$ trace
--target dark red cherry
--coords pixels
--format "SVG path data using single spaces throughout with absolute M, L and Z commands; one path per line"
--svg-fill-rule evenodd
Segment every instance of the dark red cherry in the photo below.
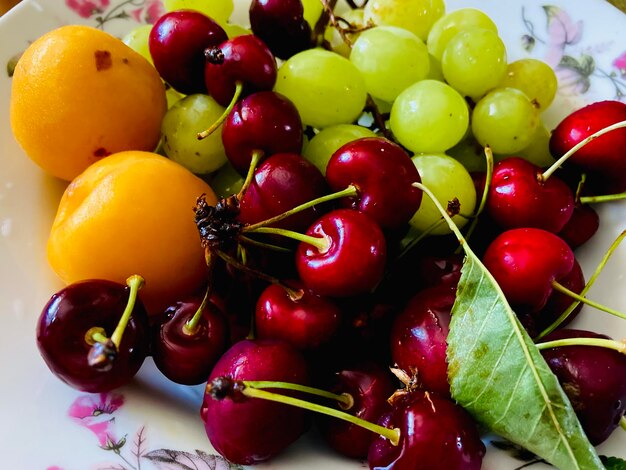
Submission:
M 347 297 L 370 292 L 382 280 L 387 256 L 386 242 L 382 231 L 378 224 L 364 212 L 348 209 L 338 209 L 325 214 L 308 229 L 307 235 L 318 238 L 324 246 L 320 248 L 305 242 L 300 243 L 296 253 L 296 267 L 301 279 L 308 288 L 319 295 L 335 297 Z
M 226 154 L 234 168 L 243 175 L 247 174 L 254 151 L 260 152 L 266 157 L 279 153 L 300 153 L 302 145 L 302 124 L 299 113 L 291 101 L 279 94 L 269 91 L 254 93 L 237 103 L 222 126 L 222 139 Z
M 217 22 L 203 14 L 193 10 L 175 10 L 167 13 L 160 17 L 152 28 L 149 37 L 149 48 L 155 67 L 165 82 L 183 94 L 207 93 L 204 76 L 205 59 L 204 52 L 206 48 L 218 45 L 227 40 L 228 36 Z
M 395 382 L 388 368 L 382 366 L 374 362 L 364 362 L 340 370 L 334 376 L 329 390 L 335 394 L 349 393 L 354 400 L 354 404 L 345 411 L 369 422 L 377 422 L 383 413 L 389 410 L 390 406 L 387 401 L 395 391 Z M 322 434 L 327 443 L 336 451 L 345 456 L 356 459 L 365 459 L 372 441 L 377 436 L 372 432 L 349 422 L 320 415 L 318 422 Z
M 575 249 L 589 241 L 597 231 L 599 227 L 599 216 L 593 207 L 588 204 L 577 204 L 574 208 L 572 215 L 568 221 L 558 234 L 561 238 L 569 244 L 572 249 Z
M 328 190 L 324 177 L 317 168 L 298 154 L 292 153 L 279 153 L 271 156 L 262 163 L 256 170 L 252 181 L 240 201 L 240 209 L 239 220 L 246 224 L 253 224 L 281 214 L 299 205 L 320 197 L 326 194 Z M 321 207 L 317 206 L 293 215 L 274 224 L 272 226 L 298 231 L 304 231 L 322 214 Z
M 276 60 L 263 41 L 253 35 L 242 35 L 230 39 L 217 46 L 210 47 L 205 51 L 206 61 L 204 73 L 207 92 L 219 103 L 223 106 L 229 105 L 235 93 L 236 83 L 241 82 L 243 86 L 243 92 L 244 96 L 257 91 L 271 90 L 274 86 L 276 80 L 277 70 Z
M 417 265 L 419 282 L 425 287 L 431 287 L 440 284 L 445 284 L 451 286 L 456 286 L 461 275 L 461 270 L 464 260 L 464 255 L 453 253 L 445 255 L 425 255 L 420 258 Z
M 542 175 L 543 169 L 519 157 L 510 157 L 496 163 L 487 201 L 487 209 L 490 216 L 498 225 L 504 229 L 527 227 L 540 228 L 557 234 L 565 225 L 571 216 L 574 208 L 574 196 L 568 185 L 554 175 L 543 181 Z
M 215 450 L 232 463 L 243 465 L 249 465 L 263 462 L 275 456 L 298 438 L 307 428 L 307 417 L 305 411 L 285 405 L 259 399 L 246 398 L 240 401 L 235 401 L 231 399 L 217 400 L 207 393 L 204 397 L 201 412 L 208 438 Z M 231 347 L 218 361 L 210 375 L 209 381 L 219 377 L 226 377 L 236 380 L 255 380 L 287 382 L 306 385 L 308 381 L 307 365 L 301 354 L 287 343 L 273 340 L 242 340 Z
M 573 112 L 560 122 L 551 134 L 550 143 L 550 151 L 555 158 L 559 158 L 581 141 L 604 128 L 616 123 L 626 120 L 626 103 L 618 101 L 600 101 L 588 105 Z M 626 128 L 621 128 L 607 133 L 589 143 L 579 150 L 567 162 L 588 173 L 592 173 L 590 180 L 595 179 L 595 175 L 599 174 L 601 179 L 610 180 L 615 192 L 621 192 L 626 190 L 626 149 Z
M 296 53 L 309 48 L 312 42 L 312 34 L 310 25 L 304 18 L 304 8 L 301 0 L 253 0 L 250 6 L 249 15 L 251 27 L 254 34 L 263 40 L 274 54 L 282 59 L 287 59 Z
M 422 191 L 412 186 L 413 182 L 421 182 L 420 176 L 409 156 L 400 146 L 384 138 L 372 137 L 359 139 L 346 144 L 337 150 L 330 159 L 326 171 L 326 177 L 329 185 L 333 191 L 339 191 L 352 184 L 357 187 L 357 196 L 344 199 L 344 206 L 357 209 L 368 214 L 384 229 L 396 229 L 406 224 L 419 208 L 422 197 Z
M 619 424 L 626 411 L 626 356 L 614 350 L 595 346 L 572 345 L 543 350 L 542 354 L 553 372 L 554 372 L 570 400 L 586 434 L 592 444 L 597 445 L 606 440 Z M 543 341 L 571 338 L 592 338 L 611 339 L 607 336 L 583 330 L 564 329 L 555 331 L 541 340 Z
M 202 304 L 202 299 L 194 298 L 178 302 L 165 311 L 164 318 L 152 340 L 152 355 L 157 368 L 169 379 L 177 383 L 188 385 L 196 385 L 206 381 L 213 367 L 228 345 L 228 330 L 225 318 L 216 305 L 209 301 L 203 309 L 201 316 L 193 330 L 188 329 L 186 325 L 194 316 Z
M 37 345 L 44 360 L 51 371 L 67 384 L 81 391 L 95 393 L 110 391 L 130 382 L 142 364 L 148 352 L 148 317 L 142 303 L 137 299 L 124 332 L 115 357 L 107 370 L 93 366 L 88 363 L 88 356 L 94 343 L 89 339 L 94 328 L 102 328 L 102 333 L 109 339 L 115 330 L 129 300 L 129 288 L 122 284 L 103 280 L 86 280 L 69 285 L 52 296 L 43 309 L 37 324 Z
M 391 330 L 390 343 L 393 362 L 408 375 L 416 378 L 418 384 L 426 390 L 436 392 L 445 397 L 450 397 L 450 387 L 448 382 L 446 353 L 451 313 L 455 300 L 456 294 L 455 286 L 441 284 L 423 290 L 414 296 L 408 303 L 404 310 L 396 317 Z
M 494 277 L 500 286 L 510 304 L 519 315 L 538 311 L 544 307 L 553 289 L 552 282 L 560 280 L 572 270 L 574 263 L 574 256 L 570 247 L 555 234 L 541 229 L 531 228 L 519 228 L 505 231 L 490 244 L 485 253 L 483 259 L 484 264 Z
M 368 461 L 370 469 L 418 470 L 444 469 L 449 470 L 480 470 L 486 450 L 474 422 L 464 409 L 447 399 L 440 397 L 435 394 L 416 390 L 394 397 L 391 411 L 383 414 L 378 424 L 390 428 L 400 428 L 400 443 L 395 446 L 387 439 L 380 436 L 376 437 L 369 450 Z
M 278 339 L 288 342 L 298 349 L 303 350 L 314 350 L 331 341 L 338 331 L 341 320 L 341 312 L 337 306 L 332 300 L 315 295 L 302 286 L 301 282 L 290 281 L 289 286 L 295 290 L 288 292 L 284 287 L 274 284 L 269 285 L 261 294 L 256 305 L 255 322 L 257 337 L 261 339 Z

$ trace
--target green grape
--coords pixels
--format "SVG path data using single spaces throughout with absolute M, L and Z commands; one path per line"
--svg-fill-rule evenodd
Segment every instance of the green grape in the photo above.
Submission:
M 548 129 L 541 123 L 537 127 L 529 145 L 517 152 L 517 156 L 521 157 L 540 167 L 545 168 L 551 166 L 555 161 L 549 149 L 550 133 Z
M 323 11 L 323 3 L 319 0 L 302 0 L 304 11 L 304 18 L 309 24 L 312 30 L 313 30 Z
M 367 95 L 364 79 L 356 67 L 347 59 L 333 52 L 317 48 L 306 50 L 295 55 L 283 63 L 279 70 L 275 90 L 292 101 L 298 110 L 304 125 L 320 128 L 338 124 L 354 122 L 362 112 L 365 106 Z
M 524 92 L 532 102 L 534 99 L 542 112 L 552 103 L 556 93 L 558 85 L 555 73 L 549 65 L 542 61 L 536 59 L 526 58 L 508 64 L 506 73 L 502 81 L 500 82 L 499 87 L 509 87 L 518 89 Z
M 128 32 L 122 39 L 125 44 L 148 60 L 151 63 L 153 63 L 149 48 L 149 36 L 153 25 L 141 25 Z
M 337 30 L 333 25 L 329 25 L 325 30 L 324 34 L 324 38 L 330 46 L 331 50 L 347 58 L 349 58 L 351 51 L 351 46 L 347 44 Z M 342 19 L 349 23 L 351 27 L 357 29 L 362 27 L 364 23 L 364 13 L 362 9 L 350 9 L 340 15 Z M 345 32 L 352 43 L 358 39 L 360 33 L 353 33 Z M 343 27 L 348 26 L 342 21 L 339 26 Z
M 472 132 L 478 142 L 484 146 L 489 145 L 495 154 L 515 154 L 530 144 L 539 122 L 539 114 L 537 109 L 522 91 L 512 88 L 499 88 L 490 92 L 477 103 L 472 114 Z
M 224 30 L 227 34 L 229 39 L 240 36 L 253 34 L 251 30 L 240 25 L 232 23 L 226 22 L 220 22 L 220 25 Z
M 445 81 L 440 60 L 439 60 L 431 54 L 429 54 L 429 60 L 430 62 L 429 71 L 426 77 L 428 79 L 436 80 L 441 81 Z
M 164 84 L 165 87 L 166 85 L 166 98 L 168 106 L 168 108 L 172 108 L 171 107 L 185 96 L 173 88 Z
M 377 134 L 366 128 L 361 126 L 348 124 L 339 124 L 341 125 L 331 126 L 326 128 L 317 133 L 304 148 L 302 153 L 304 157 L 314 165 L 325 175 L 326 169 L 328 162 L 336 150 L 345 144 L 360 138 L 369 137 L 375 137 Z
M 483 28 L 498 33 L 497 27 L 493 21 L 483 12 L 479 10 L 471 8 L 464 8 L 452 12 L 445 15 L 434 24 L 428 36 L 427 43 L 429 52 L 435 57 L 441 61 L 445 49 L 450 40 L 460 32 L 464 30 L 476 28 Z
M 361 33 L 353 46 L 350 56 L 350 61 L 354 64 L 364 77 L 367 90 L 372 96 L 387 101 L 392 101 L 406 88 L 416 82 L 425 78 L 429 70 L 430 62 L 426 45 L 414 34 L 401 28 L 390 26 L 379 26 L 367 30 Z
M 449 84 L 463 95 L 471 97 L 476 101 L 490 90 L 498 86 L 506 74 L 507 63 L 506 48 L 498 34 L 490 30 L 482 28 L 461 31 L 450 40 L 444 51 L 442 58 L 442 68 L 444 77 Z
M 195 174 L 208 174 L 220 168 L 227 160 L 223 146 L 220 132 L 215 132 L 203 140 L 197 140 L 197 133 L 210 125 L 220 117 L 225 108 L 221 106 L 210 96 L 201 94 L 188 95 L 176 103 L 166 112 L 162 122 L 162 129 L 163 150 L 169 158 L 184 166 Z
M 479 144 L 471 135 L 462 140 L 458 144 L 447 151 L 447 154 L 458 161 L 470 172 L 485 172 L 487 167 L 484 147 Z
M 390 129 L 401 144 L 415 153 L 426 152 L 443 152 L 455 145 L 462 139 L 466 132 L 469 124 L 469 113 L 467 103 L 459 93 L 447 84 L 434 80 L 422 80 L 409 87 L 400 94 L 393 104 L 390 116 Z
M 445 4 L 444 0 L 369 0 L 364 9 L 364 18 L 366 24 L 371 21 L 372 23 L 380 26 L 384 25 L 397 26 L 409 30 L 418 36 L 422 41 L 426 41 L 429 32 L 433 24 L 445 14 Z
M 163 0 L 163 6 L 167 12 L 182 9 L 190 9 L 198 11 L 210 17 L 219 23 L 226 22 L 232 14 L 234 10 L 234 4 L 233 0 Z
M 244 180 L 237 170 L 227 161 L 217 172 L 215 172 L 210 181 L 210 185 L 218 197 L 226 197 L 239 192 L 243 185 Z
M 462 164 L 450 156 L 443 154 L 425 154 L 413 156 L 412 160 L 420 175 L 423 184 L 429 188 L 444 208 L 456 198 L 460 204 L 460 212 L 452 218 L 459 228 L 464 226 L 468 221 L 467 217 L 472 216 L 476 206 L 476 190 L 470 174 Z M 409 222 L 411 226 L 421 232 L 427 231 L 442 218 L 434 203 L 424 195 L 420 207 Z M 450 233 L 448 225 L 444 222 L 430 233 L 434 235 L 441 235 Z

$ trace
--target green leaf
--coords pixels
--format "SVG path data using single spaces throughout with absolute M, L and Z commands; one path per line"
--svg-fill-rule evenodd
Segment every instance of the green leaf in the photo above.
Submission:
M 620 459 L 622 458 L 614 457 L 600 456 L 601 461 L 605 466 L 607 470 L 626 470 L 626 460 Z
M 601 461 L 586 437 L 567 397 L 538 350 L 523 328 L 495 280 L 468 246 L 463 242 L 466 256 L 454 306 L 448 339 L 448 373 L 453 398 L 481 424 L 497 434 L 527 449 L 560 469 L 605 469 Z

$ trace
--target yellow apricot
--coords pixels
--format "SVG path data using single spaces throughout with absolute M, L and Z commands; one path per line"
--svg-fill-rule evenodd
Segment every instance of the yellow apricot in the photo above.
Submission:
M 193 209 L 199 196 L 205 193 L 208 204 L 215 204 L 216 197 L 209 185 L 175 162 L 151 152 L 125 151 L 110 156 L 92 165 L 69 184 L 61 199 L 48 241 L 47 253 L 50 266 L 66 284 L 85 279 L 106 279 L 123 283 L 130 274 L 140 274 L 146 282 L 139 295 L 152 315 L 158 313 L 166 306 L 198 290 L 206 280 L 206 264 L 195 222 Z
M 92 27 L 71 25 L 55 29 L 33 42 L 19 59 L 13 75 L 10 108 L 10 117 L 13 134 L 27 155 L 42 168 L 56 177 L 70 181 L 91 164 L 110 154 L 125 150 L 137 150 L 154 151 L 160 138 L 160 124 L 167 107 L 164 86 L 156 70 L 147 60 L 114 36 Z

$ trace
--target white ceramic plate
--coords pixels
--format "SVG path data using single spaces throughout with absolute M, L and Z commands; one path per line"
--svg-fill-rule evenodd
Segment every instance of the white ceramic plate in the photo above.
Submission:
M 0 367 L 2 388 L 0 395 L 0 468 L 33 470 L 138 469 L 208 469 L 228 467 L 223 461 L 210 458 L 211 450 L 198 414 L 203 387 L 179 387 L 166 382 L 148 359 L 134 383 L 112 394 L 88 395 L 70 389 L 49 373 L 39 356 L 35 343 L 35 325 L 38 314 L 50 295 L 62 286 L 45 262 L 45 242 L 64 184 L 47 176 L 25 157 L 11 135 L 8 115 L 11 80 L 4 67 L 36 37 L 62 24 L 77 23 L 96 25 L 119 36 L 143 21 L 152 21 L 161 12 L 158 0 L 26 0 L 0 20 L 0 209 Z M 495 20 L 507 45 L 510 60 L 526 57 L 542 58 L 556 68 L 562 89 L 545 118 L 550 127 L 579 105 L 601 99 L 626 98 L 626 16 L 602 0 L 507 0 L 448 0 L 448 11 L 464 6 L 480 7 Z M 310 468 L 347 469 L 364 467 L 363 463 L 348 461 L 323 450 L 309 435 L 264 468 Z M 601 229 L 592 242 L 577 252 L 585 273 L 591 273 L 607 247 L 626 226 L 626 202 L 600 206 Z M 625 281 L 626 246 L 619 248 L 589 296 L 622 311 L 626 311 Z M 587 308 L 576 325 L 622 338 L 626 337 L 626 322 Z M 490 447 L 483 468 L 490 470 L 511 470 L 525 463 Z M 626 433 L 618 429 L 599 449 L 601 454 L 626 457 Z M 237 2 L 236 17 L 245 18 L 246 7 L 243 0 Z M 558 66 L 564 56 L 569 57 L 569 68 Z M 540 464 L 531 468 L 547 468 Z

